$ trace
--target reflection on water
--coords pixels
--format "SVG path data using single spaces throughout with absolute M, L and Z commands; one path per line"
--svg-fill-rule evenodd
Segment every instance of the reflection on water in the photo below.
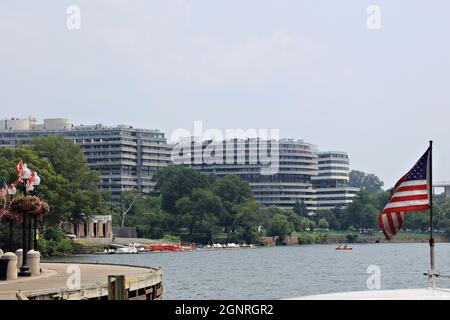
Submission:
M 419 244 L 355 244 L 352 251 L 334 251 L 335 245 L 318 245 L 244 249 L 221 249 L 206 251 L 155 253 L 131 255 L 88 255 L 46 259 L 50 261 L 97 262 L 163 267 L 164 299 L 277 299 L 323 293 L 359 290 L 367 290 L 366 282 L 368 277 L 367 269 L 371 264 L 381 267 L 381 289 L 412 288 L 427 287 L 428 281 L 422 274 L 428 270 L 429 258 L 428 243 Z M 436 248 L 436 258 L 437 270 L 450 275 L 450 244 L 437 243 Z M 450 280 L 439 280 L 439 287 L 450 287 Z

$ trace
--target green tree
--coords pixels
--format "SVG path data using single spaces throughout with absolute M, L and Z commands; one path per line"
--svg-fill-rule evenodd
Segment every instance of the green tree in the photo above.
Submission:
M 61 175 L 70 182 L 72 190 L 76 192 L 80 191 L 89 190 L 87 191 L 97 190 L 97 185 L 100 180 L 100 174 L 96 171 L 89 168 L 86 160 L 80 146 L 75 144 L 71 141 L 55 136 L 47 136 L 45 137 L 39 137 L 35 138 L 30 141 L 30 147 L 39 158 L 47 160 L 53 167 L 56 173 Z
M 447 198 L 443 195 L 438 195 L 434 197 L 433 202 L 433 222 L 434 228 L 437 228 L 440 223 L 441 220 L 448 218 L 450 218 L 450 198 Z
M 340 228 L 340 223 L 337 218 L 334 210 L 318 210 L 314 216 L 312 216 L 315 222 L 318 223 L 321 219 L 325 219 L 329 225 L 329 228 L 335 230 Z
M 164 210 L 171 213 L 177 213 L 176 202 L 180 199 L 190 195 L 195 188 L 208 188 L 216 177 L 204 174 L 192 169 L 185 168 L 181 166 L 171 165 L 157 171 L 153 176 L 153 179 L 156 183 L 155 189 L 159 192 L 162 198 L 161 208 Z
M 176 204 L 176 210 L 180 213 L 182 225 L 188 227 L 188 241 L 207 242 L 212 242 L 214 233 L 218 231 L 219 222 L 223 213 L 223 207 L 221 199 L 210 190 L 202 189 L 193 189 L 192 195 L 179 199 Z
M 214 181 L 211 188 L 222 201 L 224 211 L 220 223 L 225 229 L 228 241 L 230 241 L 233 233 L 235 233 L 234 225 L 236 220 L 236 216 L 242 208 L 242 205 L 253 199 L 252 191 L 249 184 L 235 175 L 228 175 Z
M 103 202 L 107 204 L 110 208 L 110 209 L 114 211 L 118 218 L 113 221 L 119 221 L 115 224 L 123 228 L 125 226 L 126 218 L 130 213 L 133 209 L 133 207 L 138 199 L 142 199 L 140 193 L 135 190 L 122 191 L 120 199 L 118 203 L 114 203 L 111 201 L 103 198 Z
M 377 222 L 379 214 L 379 210 L 377 210 L 373 204 L 369 203 L 364 206 L 360 215 L 359 223 L 356 226 L 361 229 L 372 229 L 377 227 Z
M 380 211 L 375 206 L 369 192 L 363 189 L 353 198 L 353 202 L 342 212 L 341 217 L 341 225 L 344 230 L 352 226 L 358 229 L 371 229 L 375 227 L 377 222 L 378 215 Z
M 317 226 L 321 229 L 328 229 L 329 227 L 329 225 L 326 219 L 323 218 L 319 220 L 317 224 Z
M 382 187 L 384 184 L 376 175 L 372 174 L 367 174 L 364 172 L 356 170 L 352 170 L 350 173 L 349 178 L 349 182 L 350 186 L 360 188 L 367 191 L 371 193 L 376 192 L 382 191 Z
M 94 214 L 100 215 L 107 214 L 108 209 L 105 203 L 101 201 L 102 196 L 98 189 L 98 184 L 100 181 L 100 174 L 96 171 L 90 169 L 80 147 L 72 142 L 56 136 L 48 136 L 44 137 L 38 137 L 31 140 L 29 147 L 40 159 L 44 159 L 51 164 L 57 175 L 61 176 L 67 181 L 64 192 L 65 196 L 65 200 L 70 207 L 68 211 L 68 216 L 64 217 L 65 220 L 70 217 L 73 221 L 78 221 L 83 220 Z
M 0 168 L 0 181 L 10 183 L 14 182 L 17 178 L 17 174 L 15 168 L 18 162 L 22 159 L 27 164 L 30 169 L 36 171 L 41 178 L 41 183 L 38 189 L 38 195 L 48 203 L 50 207 L 50 213 L 45 216 L 45 223 L 54 224 L 67 220 L 74 205 L 73 197 L 70 192 L 70 182 L 61 175 L 56 172 L 53 167 L 48 161 L 41 159 L 29 149 L 19 148 L 0 148 L 0 163 L 2 164 Z
M 440 229 L 446 230 L 450 230 L 450 219 L 448 218 L 444 218 L 444 219 L 440 221 L 439 226 Z
M 268 229 L 267 230 L 267 234 L 270 236 L 278 236 L 280 242 L 283 242 L 287 235 L 290 235 L 294 229 L 293 225 L 284 214 L 276 213 L 272 218 L 269 223 Z
M 370 199 L 370 203 L 372 203 L 381 213 L 381 211 L 387 203 L 390 196 L 390 191 L 380 191 L 378 192 L 372 193 L 369 195 Z
M 423 231 L 421 232 L 428 231 L 429 229 L 429 216 L 427 211 L 415 211 L 413 212 L 409 212 L 405 213 L 403 227 L 403 229 L 409 229 L 417 231 Z
M 170 215 L 161 208 L 161 197 L 148 195 L 146 196 L 141 196 L 137 198 L 128 214 L 128 217 L 125 224 L 127 226 L 135 226 L 139 237 L 158 239 L 163 237 L 167 234 L 178 234 L 179 230 L 171 227 L 174 223 L 173 219 L 173 215 Z
M 236 233 L 236 241 L 243 241 L 249 244 L 255 243 L 257 239 L 261 236 L 261 228 L 265 223 L 266 218 L 263 213 L 258 203 L 253 199 L 243 202 L 239 207 L 238 212 L 234 220 L 232 228 Z
M 297 199 L 292 210 L 297 214 L 300 216 L 304 217 L 308 217 L 308 210 L 306 205 L 304 201 L 302 200 L 300 201 Z
M 311 231 L 316 227 L 316 223 L 314 221 L 307 218 L 301 217 L 300 220 L 300 227 L 295 231 L 304 231 L 309 229 Z
M 292 225 L 294 229 L 295 230 L 299 231 L 302 227 L 302 223 L 304 223 L 306 218 L 302 217 L 297 214 L 292 210 L 288 209 L 284 209 L 273 205 L 269 207 L 264 209 L 268 218 L 269 219 L 265 219 L 266 223 L 270 221 L 275 215 L 280 214 L 286 216 L 288 220 Z

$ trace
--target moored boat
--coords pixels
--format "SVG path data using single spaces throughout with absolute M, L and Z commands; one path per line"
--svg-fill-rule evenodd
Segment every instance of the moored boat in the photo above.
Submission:
M 188 246 L 183 246 L 179 243 L 175 244 L 168 244 L 162 243 L 164 244 L 157 244 L 143 245 L 142 248 L 149 251 L 154 252 L 173 251 L 188 251 L 193 250 L 193 246 L 192 245 Z
M 126 247 L 120 247 L 116 249 L 115 253 L 118 254 L 134 254 L 138 253 L 138 251 L 135 245 L 130 245 Z
M 351 250 L 354 248 L 349 247 L 346 245 L 342 247 L 340 245 L 336 248 L 334 249 L 337 250 Z

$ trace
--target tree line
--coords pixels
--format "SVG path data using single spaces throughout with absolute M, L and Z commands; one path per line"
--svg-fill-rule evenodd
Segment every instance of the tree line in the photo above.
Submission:
M 51 247 L 49 250 L 57 250 L 57 246 L 66 247 L 71 246 L 63 241 L 64 237 L 61 233 L 60 226 L 62 222 L 80 222 L 95 214 L 109 214 L 109 207 L 102 201 L 103 197 L 97 186 L 100 181 L 99 173 L 90 169 L 79 146 L 71 142 L 58 137 L 40 137 L 31 140 L 28 146 L 12 148 L 0 148 L 0 184 L 10 184 L 17 179 L 16 165 L 21 160 L 28 164 L 29 168 L 37 172 L 41 178 L 41 183 L 38 189 L 38 196 L 46 201 L 50 207 L 50 213 L 44 216 L 43 220 L 39 222 L 41 234 L 40 245 L 46 246 L 46 240 Z M 5 248 L 8 241 L 9 227 L 5 225 L 0 225 L 0 247 Z M 21 226 L 14 226 L 14 243 L 18 246 L 21 242 Z
M 284 209 L 276 207 L 262 207 L 256 202 L 248 183 L 233 175 L 218 177 L 180 166 L 171 165 L 154 173 L 155 193 L 143 196 L 134 191 L 122 192 L 121 203 L 115 207 L 129 208 L 129 210 L 118 210 L 107 204 L 108 194 L 100 192 L 97 186 L 100 180 L 99 173 L 89 168 L 80 147 L 59 137 L 40 137 L 32 140 L 27 147 L 7 148 L 0 149 L 0 182 L 13 182 L 16 178 L 15 165 L 21 159 L 38 172 L 42 179 L 39 189 L 39 196 L 49 203 L 51 210 L 42 223 L 47 232 L 47 239 L 51 240 L 55 233 L 53 229 L 63 222 L 82 222 L 94 214 L 113 214 L 113 224 L 136 227 L 138 236 L 157 239 L 165 237 L 172 237 L 190 242 L 207 243 L 218 241 L 255 243 L 260 236 L 278 236 L 281 241 L 291 233 L 318 230 L 346 230 L 366 232 L 379 231 L 377 220 L 380 212 L 389 198 L 389 191 L 382 191 L 383 183 L 377 176 L 359 171 L 352 171 L 350 175 L 350 184 L 362 189 L 354 198 L 353 202 L 345 208 L 335 208 L 331 210 L 318 210 L 315 215 L 309 215 L 306 205 L 303 201 L 297 201 L 292 209 Z M 435 228 L 450 232 L 450 201 L 442 196 L 436 196 L 434 206 Z M 429 215 L 425 212 L 413 212 L 405 215 L 404 230 L 412 230 L 427 231 Z M 7 228 L 0 225 L 0 247 L 7 237 Z M 17 238 L 21 234 L 18 229 Z
M 371 232 L 379 232 L 378 217 L 388 200 L 390 192 L 381 190 L 382 182 L 375 176 L 368 179 L 362 177 L 360 186 L 361 191 L 356 194 L 351 204 L 344 208 L 337 207 L 331 210 L 318 210 L 314 215 L 310 215 L 304 201 L 297 201 L 292 209 L 284 209 L 276 207 L 261 207 L 253 197 L 248 183 L 233 175 L 221 177 L 204 174 L 197 171 L 179 166 L 169 166 L 158 171 L 154 177 L 157 195 L 150 195 L 138 197 L 130 211 L 126 225 L 136 227 L 139 235 L 143 237 L 160 238 L 167 234 L 181 236 L 184 240 L 205 243 L 217 240 L 217 236 L 222 234 L 221 240 L 253 243 L 261 236 L 278 236 L 281 242 L 287 236 L 295 232 L 319 230 L 329 230 Z M 435 229 L 450 230 L 450 200 L 438 195 L 435 199 L 434 224 Z M 404 230 L 427 232 L 429 216 L 426 211 L 408 213 L 405 218 Z M 124 194 L 125 204 L 129 204 L 137 196 L 132 192 Z

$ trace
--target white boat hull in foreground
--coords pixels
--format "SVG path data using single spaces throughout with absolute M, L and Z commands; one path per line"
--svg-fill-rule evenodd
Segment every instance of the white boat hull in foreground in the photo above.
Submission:
M 344 292 L 325 294 L 306 296 L 288 299 L 289 300 L 450 300 L 450 289 L 445 289 L 435 288 L 437 289 L 428 288 L 426 289 L 409 289 L 387 290 L 372 290 L 364 291 Z

